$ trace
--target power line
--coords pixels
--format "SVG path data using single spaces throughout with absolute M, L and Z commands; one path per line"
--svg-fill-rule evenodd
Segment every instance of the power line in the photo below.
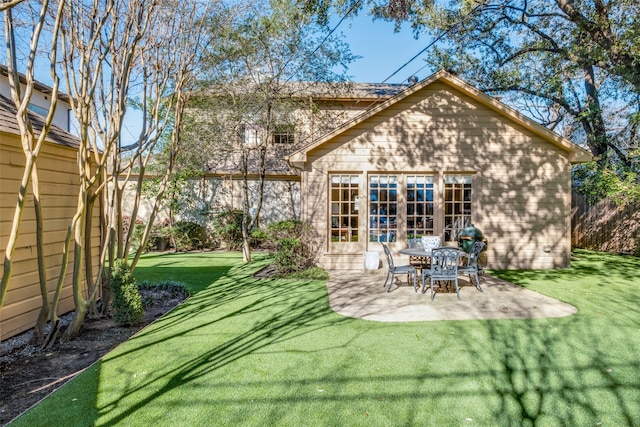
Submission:
M 434 39 L 424 48 L 385 79 L 380 83 L 385 83 L 426 51 L 451 31 L 459 24 L 477 10 L 481 6 L 479 5 L 472 9 L 466 14 L 462 16 L 459 20 L 451 24 L 447 29 L 442 32 Z M 428 65 L 425 65 L 416 72 L 418 72 L 425 68 Z
M 344 21 L 360 4 L 361 0 L 359 0 L 354 3 L 335 26 L 330 31 L 316 47 L 312 52 L 306 55 L 306 59 L 310 59 L 311 57 L 315 56 L 318 51 L 322 46 Z M 303 65 L 299 65 L 297 70 L 293 73 L 289 75 L 289 77 L 284 81 L 289 81 L 300 69 Z
M 406 62 L 400 67 L 380 83 L 384 83 L 386 82 L 398 73 L 417 58 L 430 48 L 453 28 L 451 28 L 442 33 L 428 44 L 428 45 Z M 423 69 L 423 66 L 419 71 Z
M 314 56 L 315 54 L 320 48 L 336 30 L 349 15 L 358 7 L 359 7 L 361 0 L 356 1 L 345 14 L 335 26 L 325 37 L 309 56 Z

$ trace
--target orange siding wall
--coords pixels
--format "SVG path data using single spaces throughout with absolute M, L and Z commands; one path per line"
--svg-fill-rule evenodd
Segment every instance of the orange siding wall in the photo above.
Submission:
M 75 213 L 77 204 L 78 182 L 76 160 L 77 150 L 46 142 L 37 163 L 40 180 L 41 203 L 43 211 L 44 245 L 49 294 L 52 298 L 61 269 L 63 243 L 72 217 Z M 17 246 L 13 258 L 12 276 L 4 305 L 0 311 L 0 325 L 1 339 L 5 339 L 27 330 L 34 326 L 42 302 L 40 294 L 36 253 L 35 215 L 33 208 L 33 197 L 29 186 Z M 14 135 L 0 134 L 0 258 L 4 259 L 8 238 L 11 228 L 21 179 L 25 162 L 19 139 Z M 65 282 L 58 314 L 63 314 L 74 309 L 71 285 L 71 275 L 73 271 L 73 254 L 71 254 L 65 277 Z M 99 205 L 93 211 L 93 226 L 92 255 L 95 275 L 97 269 L 100 240 L 100 210 Z M 0 264 L 0 275 L 4 267 Z

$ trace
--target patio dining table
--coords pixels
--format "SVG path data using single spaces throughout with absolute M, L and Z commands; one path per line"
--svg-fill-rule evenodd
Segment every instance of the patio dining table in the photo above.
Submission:
M 421 260 L 421 266 L 414 265 L 415 269 L 426 270 L 430 270 L 430 265 L 431 261 L 432 253 L 431 249 L 427 250 L 417 247 L 419 248 L 404 248 L 398 251 L 399 253 L 410 256 L 410 258 L 419 259 Z M 455 247 L 446 247 L 449 249 L 457 250 L 460 254 L 460 261 L 464 257 L 468 256 L 469 254 Z M 458 286 L 456 281 L 456 293 L 458 290 Z M 424 281 L 424 277 L 421 272 L 420 276 L 422 277 Z M 446 288 L 448 292 L 448 282 Z M 460 299 L 459 294 L 458 295 L 458 299 Z M 424 288 L 424 282 L 423 285 Z
M 413 257 L 431 257 L 432 255 L 431 250 L 425 250 L 421 248 L 404 248 L 399 250 L 399 253 Z M 446 247 L 448 248 L 458 250 L 461 254 L 461 256 L 465 256 L 469 255 L 465 252 L 455 247 Z
M 426 250 L 421 247 L 416 247 L 412 248 L 406 248 L 399 250 L 399 253 L 410 256 L 410 262 L 417 270 L 428 269 L 431 256 L 431 250 Z
M 415 258 L 422 259 L 429 258 L 430 259 L 432 255 L 431 250 L 426 250 L 422 248 L 404 248 L 399 250 L 399 253 L 410 256 L 411 258 Z M 460 253 L 460 258 L 467 257 L 469 254 L 466 252 L 454 247 L 449 247 L 452 249 L 457 249 Z M 424 268 L 428 268 L 427 265 L 426 259 L 422 264 L 424 264 L 422 268 L 417 267 L 421 269 Z
M 406 248 L 399 250 L 399 253 L 413 257 L 431 257 L 431 250 L 425 250 L 421 248 Z

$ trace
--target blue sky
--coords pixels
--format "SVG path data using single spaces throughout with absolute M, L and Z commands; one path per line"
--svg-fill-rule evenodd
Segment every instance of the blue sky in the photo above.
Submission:
M 364 13 L 360 13 L 357 17 L 345 19 L 335 31 L 344 35 L 343 40 L 347 42 L 353 54 L 362 57 L 350 65 L 349 72 L 354 82 L 381 83 L 427 46 L 431 39 L 426 35 L 416 40 L 411 29 L 408 25 L 403 25 L 400 32 L 394 32 L 394 24 L 386 21 L 376 20 Z M 425 63 L 422 59 L 429 51 L 409 63 L 386 83 L 406 83 L 409 76 L 416 75 L 420 81 L 434 72 L 428 67 L 424 67 Z M 51 84 L 47 62 L 44 58 L 44 66 L 36 69 L 36 79 L 46 84 Z M 338 23 L 338 19 L 330 25 L 331 29 Z M 3 62 L 6 55 L 2 54 Z
M 353 77 L 354 82 L 381 83 L 427 46 L 430 40 L 425 35 L 417 40 L 413 37 L 413 33 L 408 25 L 404 25 L 399 33 L 394 33 L 394 24 L 379 20 L 373 21 L 370 16 L 362 14 L 353 19 L 343 21 L 336 31 L 341 31 L 345 36 L 345 40 L 349 45 L 353 54 L 363 57 L 350 65 L 349 72 Z M 390 79 L 386 83 L 405 83 L 410 76 L 415 75 L 421 80 L 433 73 L 429 67 L 423 68 L 425 64 L 422 59 L 429 51 L 417 58 Z

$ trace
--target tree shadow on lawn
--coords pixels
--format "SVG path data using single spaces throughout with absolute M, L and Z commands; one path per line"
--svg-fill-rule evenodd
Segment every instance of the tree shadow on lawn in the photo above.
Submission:
M 636 355 L 640 354 L 640 333 L 637 327 L 640 322 L 640 293 L 630 280 L 637 279 L 639 264 L 638 258 L 576 250 L 577 257 L 570 270 L 522 271 L 498 271 L 500 277 L 516 283 L 536 283 L 531 288 L 562 299 L 570 298 L 579 311 L 576 315 L 555 320 L 535 319 L 520 321 L 517 327 L 500 321 L 483 322 L 482 327 L 488 334 L 485 351 L 475 353 L 475 359 L 481 364 L 495 367 L 492 377 L 493 390 L 499 397 L 500 403 L 496 414 L 513 413 L 515 418 L 503 421 L 521 425 L 536 425 L 543 423 L 554 425 L 640 425 L 640 409 L 636 401 L 640 395 L 640 363 Z M 488 354 L 501 356 L 498 360 L 486 360 Z M 560 288 L 559 283 L 572 283 Z M 572 297 L 580 293 L 580 299 Z
M 136 271 L 138 276 L 154 280 L 153 275 L 158 274 L 165 279 L 180 280 L 180 277 L 208 277 L 210 285 L 206 287 L 196 286 L 196 291 L 190 299 L 135 336 L 71 382 L 66 387 L 82 387 L 82 400 L 66 411 L 63 419 L 75 422 L 80 419 L 90 420 L 87 425 L 116 425 L 146 405 L 177 387 L 182 387 L 210 372 L 219 369 L 267 346 L 306 334 L 318 329 L 335 325 L 349 319 L 334 315 L 329 306 L 326 291 L 320 286 L 309 286 L 301 280 L 291 281 L 252 278 L 252 274 L 262 263 L 232 267 L 171 267 L 171 278 L 156 271 L 144 271 L 148 268 L 155 269 L 159 267 L 139 267 Z M 133 383 L 119 395 L 117 400 L 104 404 L 98 401 L 100 378 L 105 364 L 122 364 L 121 371 L 129 369 L 126 360 L 148 357 L 150 352 L 162 352 L 164 343 L 171 349 L 173 340 L 191 337 L 201 334 L 205 337 L 209 335 L 224 334 L 224 326 L 226 321 L 237 322 L 239 318 L 247 319 L 245 331 L 203 353 L 182 361 L 163 377 L 171 377 L 162 387 L 108 421 L 103 418 L 119 406 L 122 398 L 145 389 L 157 387 L 158 375 L 151 375 L 147 381 Z M 40 405 L 66 406 L 55 399 L 62 394 L 58 391 Z M 28 411 L 19 422 L 25 421 L 29 424 L 31 415 Z M 74 413 L 77 407 L 82 413 Z
M 639 365 L 636 355 L 640 353 L 637 326 L 640 320 L 636 309 L 631 313 L 616 312 L 617 300 L 628 294 L 628 288 L 610 291 L 610 298 L 600 298 L 582 305 L 582 312 L 566 318 L 551 319 L 433 322 L 415 323 L 415 330 L 422 330 L 425 340 L 405 344 L 417 353 L 413 362 L 426 359 L 443 363 L 442 369 L 417 366 L 412 373 L 355 375 L 346 373 L 348 360 L 337 360 L 331 379 L 295 378 L 233 383 L 222 381 L 215 388 L 261 387 L 265 385 L 308 390 L 316 381 L 319 388 L 331 380 L 352 394 L 324 395 L 298 393 L 293 396 L 268 395 L 257 397 L 258 403 L 282 403 L 282 407 L 298 402 L 327 401 L 348 401 L 351 407 L 369 404 L 392 411 L 400 404 L 406 404 L 412 413 L 403 415 L 405 425 L 420 424 L 426 405 L 441 409 L 435 413 L 454 412 L 463 401 L 482 402 L 471 407 L 485 408 L 489 415 L 470 414 L 469 418 L 501 425 L 639 425 L 640 419 L 635 398 L 640 394 Z M 304 283 L 252 279 L 249 266 L 242 266 L 244 275 L 231 268 L 228 275 L 216 275 L 210 286 L 195 293 L 191 299 L 68 384 L 84 393 L 72 407 L 59 392 L 43 403 L 47 412 L 62 408 L 65 419 L 80 425 L 117 425 L 178 388 L 194 387 L 194 397 L 203 377 L 263 348 L 345 322 L 355 325 L 372 325 L 373 333 L 363 326 L 362 331 L 370 340 L 381 339 L 407 325 L 371 323 L 338 317 L 330 310 L 325 287 L 308 286 Z M 149 357 L 152 352 L 163 352 L 162 342 L 171 348 L 170 341 L 225 332 L 226 322 L 246 322 L 243 332 L 236 330 L 210 349 L 183 360 L 166 372 L 157 372 L 147 379 L 131 380 L 135 367 L 126 366 L 126 361 Z M 119 370 L 129 369 L 127 384 L 116 391 L 110 401 L 98 399 L 101 375 L 114 371 L 113 363 L 122 365 Z M 216 396 L 215 404 L 254 405 L 256 397 L 239 394 Z M 601 268 L 606 277 L 607 267 L 593 264 L 588 268 Z M 127 400 L 137 395 L 141 397 L 131 406 Z M 407 386 L 398 391 L 392 387 L 401 382 Z M 28 412 L 23 425 L 31 425 Z M 377 354 L 377 349 L 368 348 L 370 354 Z M 638 304 L 638 295 L 630 303 Z M 106 363 L 110 369 L 101 372 Z

